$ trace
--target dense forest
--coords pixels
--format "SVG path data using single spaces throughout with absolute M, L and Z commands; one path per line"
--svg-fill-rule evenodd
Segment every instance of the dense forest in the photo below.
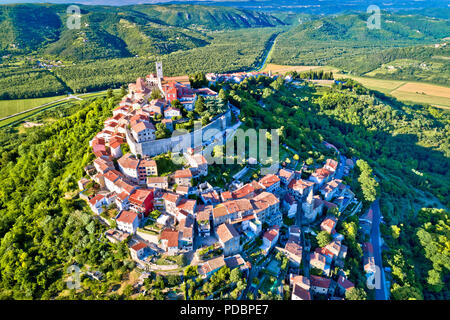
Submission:
M 447 37 L 450 26 L 448 19 L 439 19 L 416 15 L 401 15 L 382 11 L 382 22 L 381 29 L 370 29 L 365 26 L 369 15 L 365 13 L 346 14 L 335 16 L 328 16 L 301 23 L 280 36 L 277 41 L 277 45 L 271 57 L 271 62 L 278 64 L 297 65 L 332 65 L 337 57 L 342 61 L 363 54 L 377 53 L 383 49 L 424 44 L 432 44 Z M 373 63 L 369 60 L 362 60 L 361 65 L 364 61 L 370 65 Z

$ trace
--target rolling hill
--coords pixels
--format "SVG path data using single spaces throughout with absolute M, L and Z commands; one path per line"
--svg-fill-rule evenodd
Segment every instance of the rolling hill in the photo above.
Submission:
M 367 29 L 367 20 L 369 15 L 365 13 L 356 13 L 328 16 L 299 24 L 280 36 L 270 62 L 277 64 L 318 65 L 330 64 L 333 59 L 340 58 L 345 59 L 365 53 L 377 52 L 381 49 L 394 47 L 433 44 L 440 41 L 449 35 L 450 28 L 450 21 L 446 19 L 439 19 L 420 15 L 400 14 L 382 12 L 381 29 Z
M 272 27 L 286 24 L 270 14 L 232 8 L 192 5 L 143 5 L 116 7 L 100 6 L 81 6 L 81 29 L 73 30 L 66 27 L 67 13 L 66 5 L 33 4 L 0 5 L 0 54 L 26 54 L 35 51 L 74 61 L 90 59 L 129 57 L 137 55 L 142 56 L 165 54 L 181 50 L 187 50 L 209 44 L 209 38 L 203 32 L 217 30 L 260 27 Z

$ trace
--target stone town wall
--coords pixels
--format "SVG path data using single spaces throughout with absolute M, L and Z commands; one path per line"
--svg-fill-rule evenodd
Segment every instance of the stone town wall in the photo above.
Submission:
M 212 129 L 223 131 L 231 124 L 231 109 L 224 114 L 218 117 L 210 123 L 202 128 L 189 133 L 164 139 L 158 139 L 141 143 L 137 143 L 129 131 L 127 129 L 126 136 L 127 142 L 133 154 L 137 154 L 149 156 L 154 156 L 171 151 L 178 152 L 189 146 L 193 148 L 200 146 L 202 143 L 202 136 L 207 130 Z M 206 139 L 211 137 L 206 137 Z

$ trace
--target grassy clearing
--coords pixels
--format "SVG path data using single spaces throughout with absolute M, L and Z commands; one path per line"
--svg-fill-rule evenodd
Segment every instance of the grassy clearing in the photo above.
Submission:
M 43 104 L 62 99 L 67 97 L 65 94 L 60 96 L 56 96 L 41 98 L 28 99 L 10 100 L 0 100 L 0 118 L 1 118 L 17 113 L 39 106 Z

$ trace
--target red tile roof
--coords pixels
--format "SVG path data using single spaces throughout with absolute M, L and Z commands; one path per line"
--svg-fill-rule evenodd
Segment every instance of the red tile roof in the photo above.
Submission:
M 329 289 L 331 283 L 331 279 L 326 278 L 318 276 L 312 275 L 310 275 L 310 278 L 311 286 L 323 288 Z
M 338 284 L 344 288 L 346 290 L 350 289 L 355 287 L 353 283 L 347 279 L 340 275 L 338 279 Z
M 117 217 L 117 221 L 122 222 L 128 224 L 132 224 L 139 216 L 136 212 L 132 211 L 122 211 L 122 212 L 118 218 Z
M 166 192 L 166 193 L 163 194 L 162 198 L 166 201 L 175 203 L 180 199 L 180 195 L 175 194 Z
M 254 213 L 258 213 L 266 209 L 279 203 L 279 199 L 273 194 L 268 192 L 263 192 L 252 199 L 251 199 L 254 209 Z
M 175 171 L 174 176 L 174 178 L 192 178 L 192 174 L 190 170 L 191 169 L 182 169 L 184 170 L 179 170 Z
M 211 205 L 198 205 L 196 209 L 197 213 L 196 216 L 196 220 L 199 221 L 209 220 L 212 214 L 213 210 L 213 206 Z
M 153 196 L 153 189 L 137 189 L 130 195 L 129 200 L 132 203 L 139 205 L 143 205 L 144 201 L 146 201 L 148 198 Z
M 133 251 L 138 251 L 147 247 L 147 245 L 146 244 L 142 242 L 138 242 L 138 243 L 132 246 L 131 249 L 135 250 Z
M 100 194 L 96 194 L 94 197 L 89 200 L 89 201 L 91 205 L 95 205 L 95 204 L 105 198 L 104 197 L 104 196 Z
M 176 230 L 169 229 L 165 229 L 161 232 L 160 237 L 160 239 L 163 240 L 167 240 L 167 247 L 170 248 L 174 247 L 178 247 L 179 232 Z
M 236 237 L 239 237 L 239 235 L 233 226 L 229 224 L 225 223 L 222 224 L 217 227 L 217 228 L 216 232 L 221 242 L 225 243 L 226 242 Z
M 280 178 L 277 176 L 273 174 L 269 174 L 260 179 L 259 183 L 263 185 L 263 186 L 267 188 L 275 184 L 280 181 Z

